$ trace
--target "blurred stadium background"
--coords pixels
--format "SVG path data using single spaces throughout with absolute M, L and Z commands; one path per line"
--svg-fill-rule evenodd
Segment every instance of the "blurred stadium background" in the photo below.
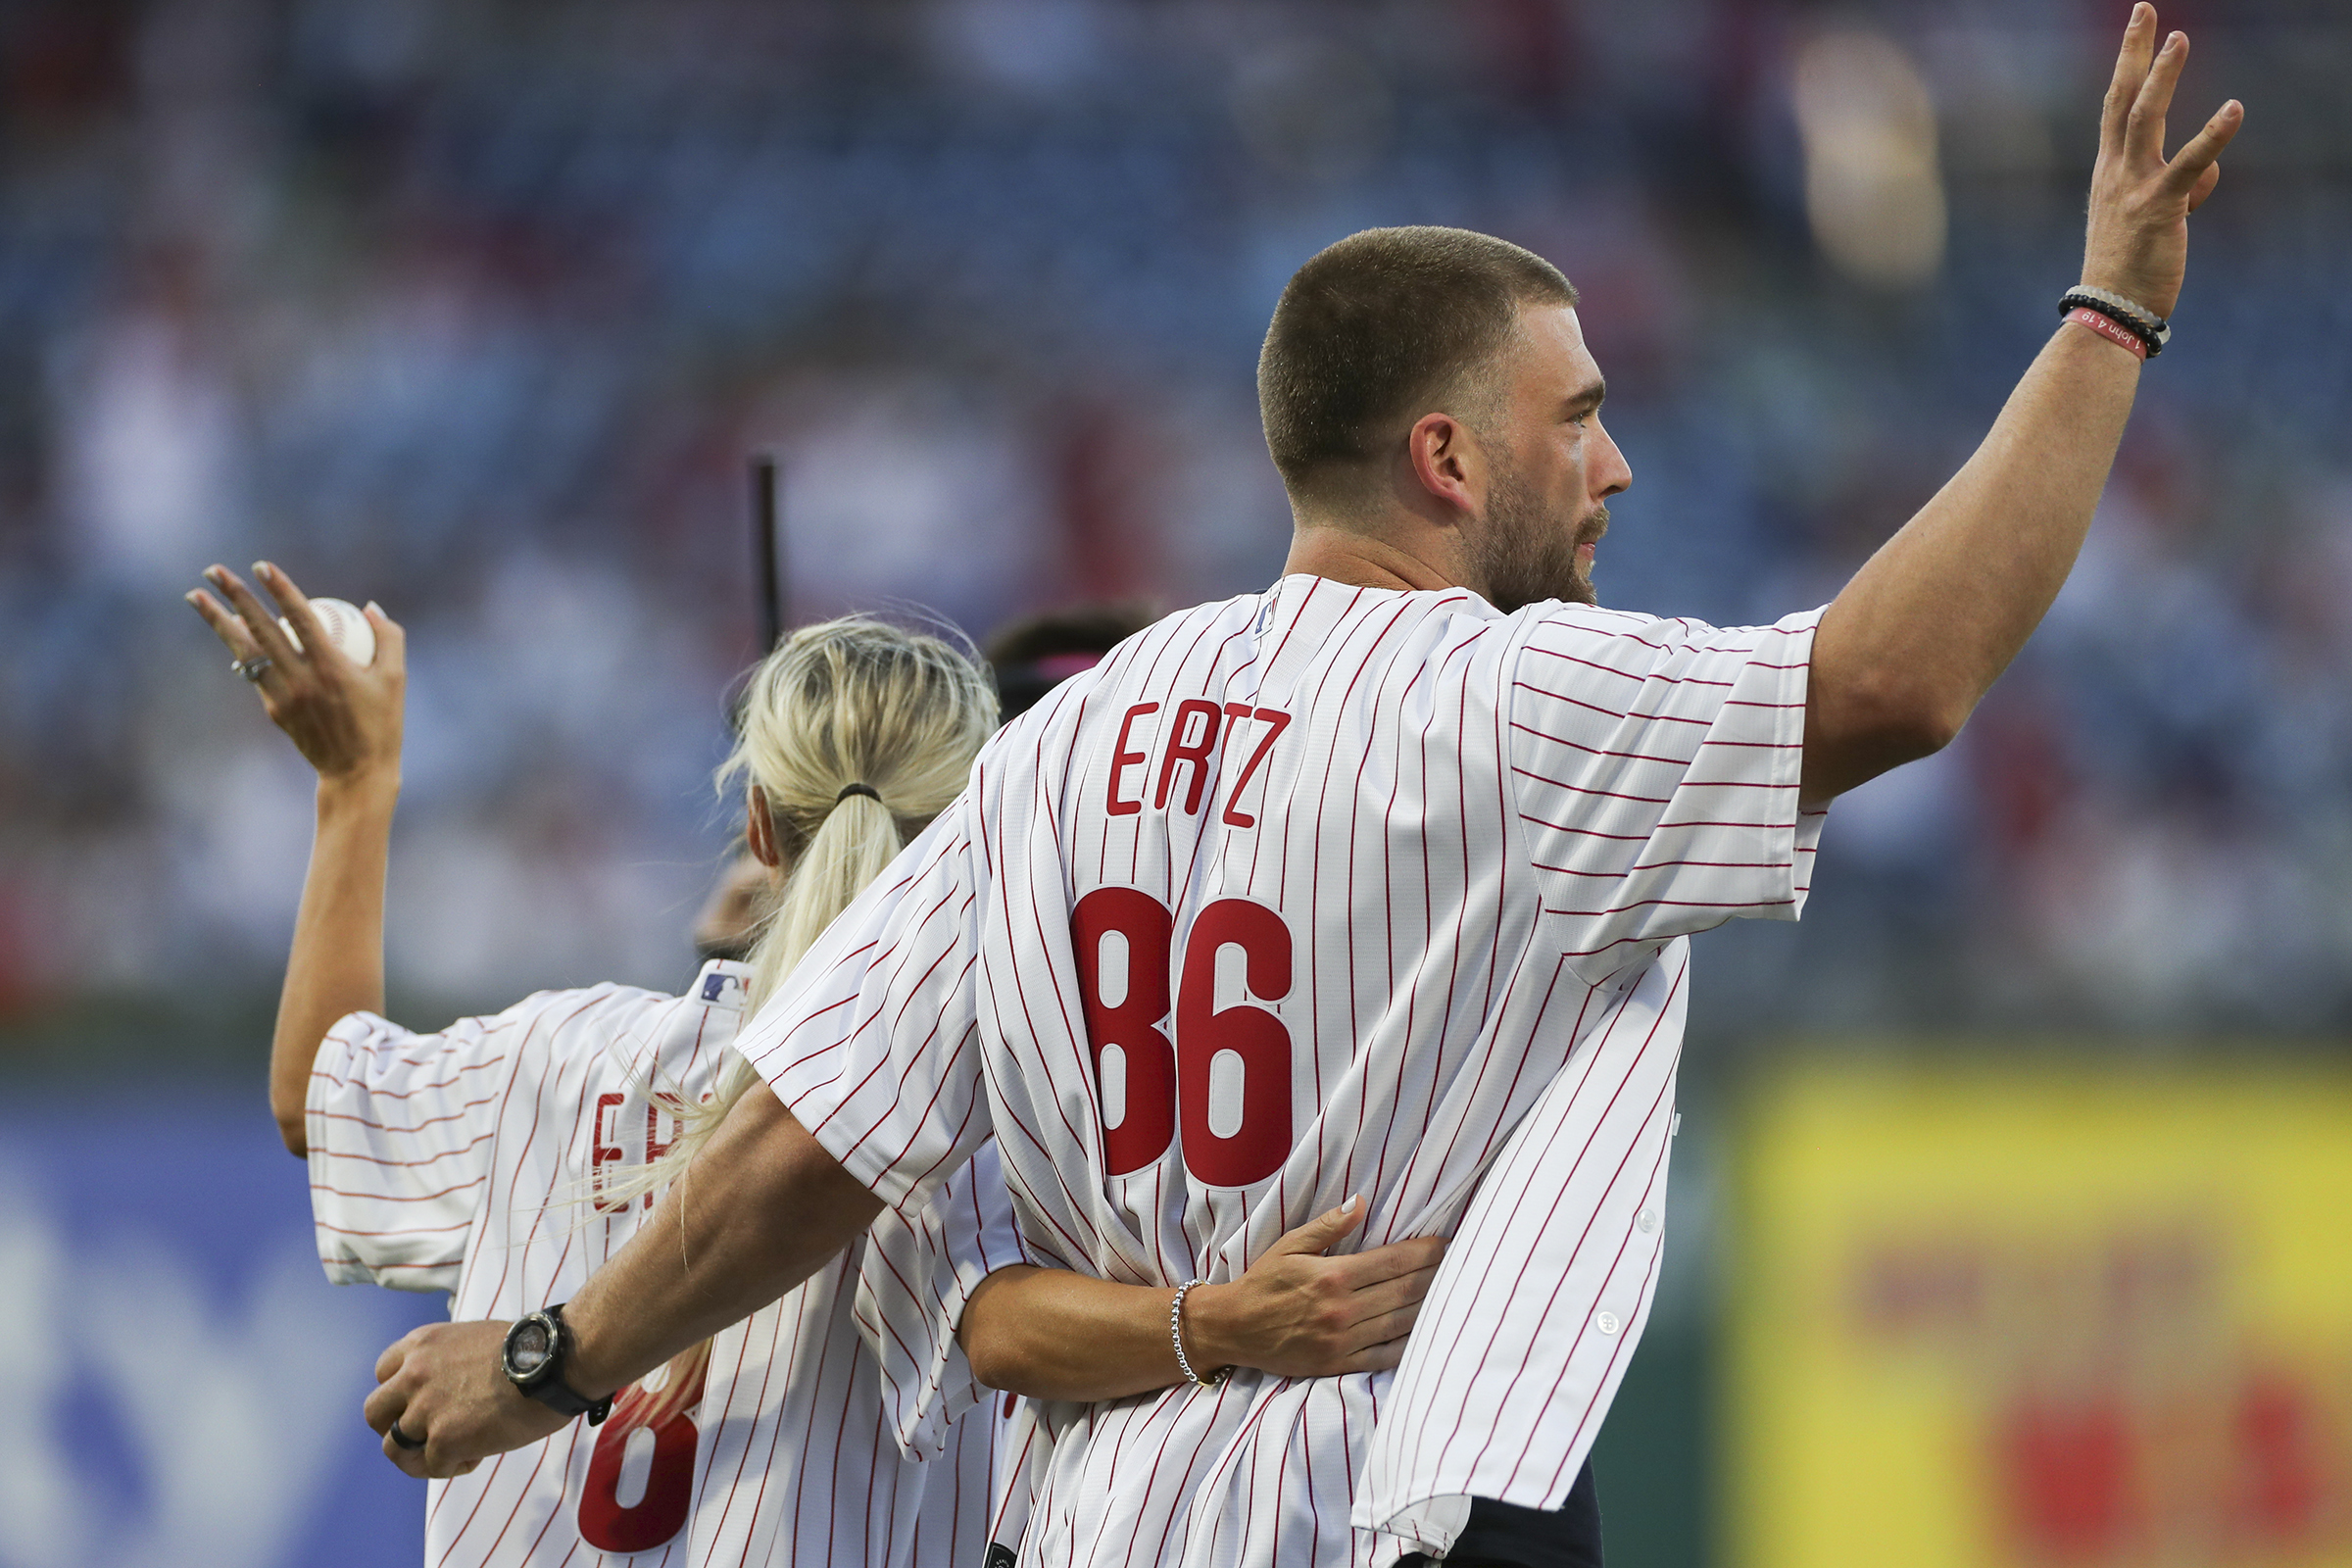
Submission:
M 11 1111 L 0 1242 L 0 1367 L 27 1401 L 0 1436 L 0 1564 L 414 1562 L 419 1506 L 355 1425 L 368 1353 L 433 1303 L 326 1288 L 310 1263 L 300 1169 L 275 1150 L 261 1094 L 269 1016 L 308 839 L 308 777 L 178 599 L 206 562 L 273 559 L 314 591 L 380 601 L 412 633 L 410 754 L 390 909 L 394 1012 L 419 1024 L 599 977 L 675 987 L 692 963 L 682 932 L 727 836 L 704 779 L 722 749 L 721 689 L 756 651 L 740 465 L 758 447 L 786 463 L 795 614 L 917 606 L 970 630 L 1081 597 L 1185 603 L 1261 587 L 1282 560 L 1286 514 L 1255 426 L 1252 358 L 1280 283 L 1322 243 L 1375 223 L 1455 222 L 1529 243 L 1575 278 L 1636 479 L 1601 557 L 1606 602 L 1742 623 L 1817 603 L 1959 463 L 2040 340 L 2078 265 L 2082 196 L 2124 0 L 1582 0 L 1305 5 L 1190 0 L 11 0 L 0 12 L 0 1084 Z M 2250 106 L 2085 560 L 2041 633 L 1955 747 L 1840 804 L 1806 922 L 1705 938 L 1688 1052 L 1671 1273 L 1599 1456 L 1614 1564 L 2352 1563 L 2352 1132 L 2339 1045 L 2352 1018 L 2352 20 L 2339 0 L 2174 0 L 2196 42 L 2175 132 L 2231 94 Z

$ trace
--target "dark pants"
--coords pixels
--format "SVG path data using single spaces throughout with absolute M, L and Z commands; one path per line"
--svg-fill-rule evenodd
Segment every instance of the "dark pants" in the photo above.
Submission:
M 1445 1568 L 1602 1568 L 1601 1521 L 1592 1474 L 1588 1461 L 1559 1509 L 1546 1512 L 1484 1498 L 1473 1498 L 1468 1523 L 1443 1561 Z M 1438 1561 L 1416 1552 L 1401 1559 L 1400 1568 L 1416 1568 Z

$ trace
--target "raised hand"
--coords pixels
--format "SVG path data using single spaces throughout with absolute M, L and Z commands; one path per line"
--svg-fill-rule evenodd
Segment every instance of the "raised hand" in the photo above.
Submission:
M 2211 194 L 2220 176 L 2218 159 L 2243 122 L 2243 108 L 2235 99 L 2226 102 L 2169 163 L 2164 156 L 2165 117 L 2190 49 L 2186 34 L 2175 30 L 2158 47 L 2158 20 L 2152 4 L 2134 6 L 2103 108 L 2100 144 L 2090 189 L 2082 283 L 2124 295 L 2162 317 L 2170 317 L 2181 289 L 2186 254 L 2186 217 Z
M 1393 1368 L 1400 1361 L 1404 1344 L 1447 1244 L 1441 1238 L 1419 1238 L 1336 1257 L 1323 1254 L 1361 1225 L 1366 1208 L 1359 1196 L 1282 1236 L 1241 1278 L 1226 1287 L 1198 1286 L 1186 1301 L 1187 1341 L 1195 1366 L 1242 1365 L 1291 1377 L 1311 1377 Z
M 401 748 L 405 666 L 405 633 L 373 604 L 364 611 L 376 637 L 376 656 L 367 667 L 356 664 L 333 645 L 302 592 L 286 574 L 266 563 L 257 564 L 255 574 L 281 608 L 302 645 L 299 653 L 256 593 L 226 567 L 215 564 L 204 575 L 229 606 L 200 588 L 185 597 L 239 662 L 267 661 L 254 683 L 268 716 L 284 731 L 323 780 L 346 781 L 372 774 L 397 775 Z

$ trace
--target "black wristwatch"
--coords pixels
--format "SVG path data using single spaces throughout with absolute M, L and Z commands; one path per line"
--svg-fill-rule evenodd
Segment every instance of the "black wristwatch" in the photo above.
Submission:
M 611 1411 L 612 1396 L 591 1400 L 578 1394 L 564 1381 L 564 1365 L 572 1347 L 572 1336 L 562 1316 L 563 1303 L 557 1303 L 518 1319 L 507 1332 L 501 1356 L 504 1373 L 521 1393 L 565 1416 L 587 1415 L 590 1425 L 600 1424 Z

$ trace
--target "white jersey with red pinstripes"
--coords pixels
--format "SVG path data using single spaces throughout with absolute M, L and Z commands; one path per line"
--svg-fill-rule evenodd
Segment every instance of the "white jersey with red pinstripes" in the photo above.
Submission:
M 1812 613 L 1740 630 L 1548 603 L 1504 615 L 1467 592 L 1372 591 L 1293 575 L 1268 592 L 1174 614 L 1127 642 L 1004 731 L 977 762 L 971 788 L 835 924 L 747 1032 L 742 1047 L 824 1146 L 891 1204 L 918 1199 L 994 1133 L 1024 1243 L 1042 1259 L 1140 1285 L 1236 1278 L 1284 1232 L 1360 1191 L 1370 1202 L 1364 1244 L 1454 1231 L 1506 1146 L 1558 1190 L 1531 1243 L 1592 1298 L 1547 1303 L 1511 1394 L 1520 1424 L 1580 1455 L 1646 1311 L 1689 935 L 1739 914 L 1792 918 L 1803 904 L 1819 823 L 1796 807 Z M 1460 1467 L 1450 1447 L 1400 1461 L 1403 1526 L 1355 1530 L 1356 1482 L 1395 1393 L 1389 1373 L 1296 1381 L 1244 1373 L 1223 1385 L 1040 1411 L 1050 1447 L 1020 1555 L 1039 1564 L 1376 1563 L 1451 1533 L 1425 1481 Z M 1485 1419 L 1495 1368 L 1448 1364 L 1431 1378 L 1461 1419 Z
M 840 1562 L 909 1564 L 921 1532 L 982 1540 L 989 1524 L 987 1419 L 957 1420 L 981 1396 L 953 1339 L 963 1293 L 994 1265 L 981 1255 L 1016 1256 L 1001 1181 L 980 1162 L 910 1220 L 887 1212 L 842 1263 L 715 1343 L 705 1382 L 667 1415 L 638 1388 L 623 1392 L 602 1427 L 582 1423 L 428 1489 L 428 1565 L 622 1564 L 661 1568 L 710 1561 L 773 1562 L 761 1539 L 707 1533 L 714 1466 L 758 1433 L 779 1458 L 760 1494 L 789 1515 L 811 1517 L 849 1494 L 888 1494 L 905 1512 L 847 1511 L 833 1523 Z M 330 1279 L 450 1292 L 456 1319 L 508 1318 L 569 1296 L 637 1230 L 652 1201 L 609 1202 L 597 1196 L 607 1178 L 643 1162 L 675 1136 L 674 1119 L 647 1102 L 646 1086 L 693 1100 L 710 1090 L 736 1032 L 747 970 L 718 961 L 681 998 L 616 986 L 536 995 L 496 1017 L 464 1020 L 439 1035 L 416 1035 L 369 1013 L 343 1019 L 324 1041 L 310 1085 L 307 1120 L 316 1231 Z M 779 1439 L 773 1428 L 785 1364 L 824 1369 L 790 1404 L 801 1423 Z
M 820 1563 L 859 1568 L 979 1567 L 986 1555 L 996 1485 L 993 1467 L 1002 1401 L 975 1382 L 954 1333 L 969 1291 L 996 1268 L 1023 1261 L 993 1146 L 987 1146 L 909 1221 L 887 1211 L 867 1234 L 783 1299 L 715 1336 L 707 1398 L 726 1413 L 709 1432 L 690 1560 L 700 1568 Z
M 1638 1051 L 1572 1059 L 1513 1133 L 1478 1188 L 1415 1327 L 1359 1474 L 1352 1517 L 1362 1529 L 1382 1532 L 1382 1560 L 1409 1548 L 1442 1555 L 1467 1521 L 1470 1496 L 1487 1496 L 1532 1508 L 1557 1508 L 1577 1477 L 1648 1316 L 1660 1258 L 1676 1060 L 1688 998 L 1689 943 L 1678 939 L 1656 961 L 1616 983 L 1619 1040 Z

